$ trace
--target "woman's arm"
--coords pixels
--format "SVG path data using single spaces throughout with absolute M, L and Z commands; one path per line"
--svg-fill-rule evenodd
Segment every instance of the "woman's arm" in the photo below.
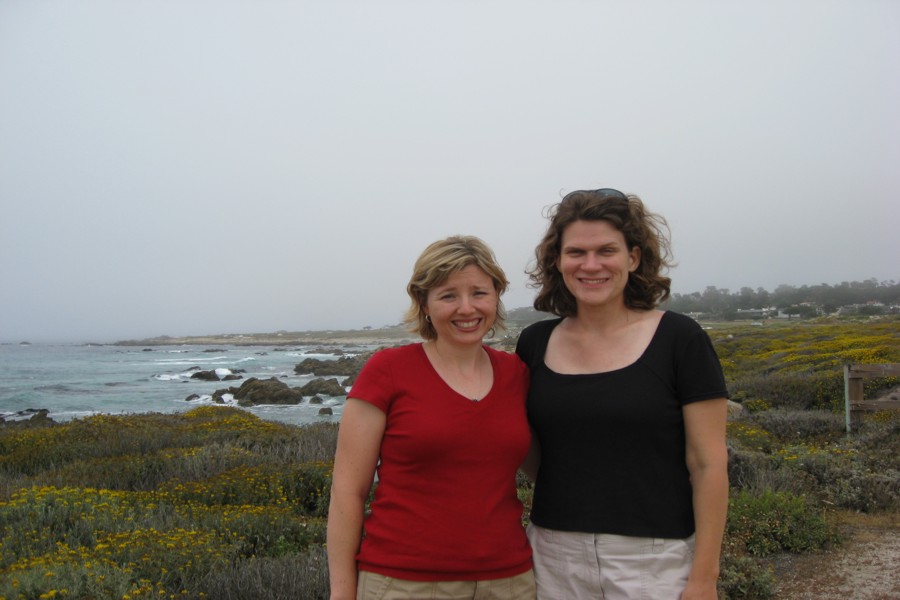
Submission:
M 330 600 L 351 600 L 356 598 L 357 576 L 356 556 L 361 541 L 365 502 L 371 488 L 386 422 L 386 414 L 371 404 L 348 397 L 343 413 L 339 430 L 333 475 L 327 527 L 327 548 L 331 593 Z
M 686 459 L 693 490 L 693 509 L 696 526 L 696 539 L 695 554 L 687 585 L 681 596 L 682 600 L 704 600 L 717 598 L 716 585 L 719 574 L 719 563 L 728 505 L 728 488 L 726 436 L 727 400 L 721 398 L 687 404 L 683 409 L 686 437 Z

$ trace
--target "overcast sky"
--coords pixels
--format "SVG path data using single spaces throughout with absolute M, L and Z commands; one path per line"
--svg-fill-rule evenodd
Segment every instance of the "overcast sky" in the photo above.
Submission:
M 712 286 L 730 289 L 900 279 L 900 34 L 900 3 L 895 0 L 795 1 L 468 1 L 0 0 L 0 341 L 113 341 L 126 338 L 381 326 L 399 322 L 408 302 L 404 289 L 418 252 L 435 239 L 458 233 L 479 235 L 493 247 L 512 282 L 507 307 L 529 306 L 533 295 L 524 274 L 546 222 L 542 212 L 568 191 L 609 186 L 636 194 L 670 222 L 676 262 L 673 292 L 688 293 Z

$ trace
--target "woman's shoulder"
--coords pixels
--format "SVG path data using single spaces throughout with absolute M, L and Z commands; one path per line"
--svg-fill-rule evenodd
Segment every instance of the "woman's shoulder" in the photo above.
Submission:
M 709 344 L 709 336 L 702 326 L 691 317 L 677 312 L 665 311 L 662 317 L 654 339 L 658 344 L 671 345 L 681 349 L 689 345 L 698 343 L 703 344 Z
M 546 347 L 550 336 L 554 328 L 562 322 L 562 318 L 552 318 L 533 323 L 523 329 L 519 336 L 516 346 L 516 354 L 532 369 L 537 368 L 543 360 Z
M 483 346 L 493 362 L 501 364 L 521 364 L 521 360 L 517 354 L 495 348 L 485 343 Z
M 545 335 L 549 335 L 555 327 L 561 323 L 563 319 L 562 317 L 556 317 L 538 321 L 526 326 L 521 332 L 520 337 L 532 337 Z
M 698 322 L 691 317 L 683 314 L 668 310 L 663 313 L 660 324 L 671 330 L 685 332 L 691 332 L 702 331 L 702 328 Z
M 494 370 L 495 376 L 519 378 L 528 378 L 528 368 L 525 363 L 519 355 L 498 349 L 485 344 L 484 347 L 489 356 Z
M 409 360 L 425 352 L 422 349 L 422 342 L 417 343 L 407 344 L 399 346 L 394 346 L 379 348 L 371 355 L 368 361 L 376 363 L 387 362 L 402 361 Z

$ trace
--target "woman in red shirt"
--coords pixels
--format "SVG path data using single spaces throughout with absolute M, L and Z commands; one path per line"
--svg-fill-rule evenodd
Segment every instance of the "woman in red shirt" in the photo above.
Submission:
M 521 522 L 522 510 L 515 484 L 516 471 L 527 455 L 531 438 L 525 411 L 528 371 L 517 356 L 495 350 L 482 342 L 485 336 L 503 324 L 504 312 L 499 299 L 509 283 L 490 250 L 478 237 L 456 236 L 430 244 L 419 258 L 407 288 L 411 301 L 405 322 L 426 341 L 377 352 L 366 364 L 349 393 L 342 418 L 335 461 L 327 540 L 332 599 L 471 598 L 518 600 L 535 597 L 530 549 Z M 364 518 L 364 508 L 376 473 L 378 481 L 369 516 Z

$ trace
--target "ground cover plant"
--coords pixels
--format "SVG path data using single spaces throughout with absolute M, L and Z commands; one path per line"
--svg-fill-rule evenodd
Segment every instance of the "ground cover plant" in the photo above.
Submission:
M 202 407 L 180 415 L 97 416 L 58 425 L 0 428 L 0 599 L 80 598 L 326 598 L 327 580 L 323 544 L 336 426 L 325 424 L 300 428 L 263 421 L 236 408 Z
M 770 566 L 780 553 L 817 552 L 841 541 L 837 522 L 852 521 L 853 513 L 898 512 L 900 506 L 900 414 L 895 410 L 865 415 L 857 431 L 845 433 L 843 364 L 900 363 L 900 321 L 895 317 L 851 321 L 822 320 L 811 322 L 776 323 L 715 326 L 708 331 L 721 358 L 732 398 L 743 402 L 744 411 L 728 423 L 729 467 L 731 494 L 720 587 L 722 598 L 764 599 L 773 597 L 775 580 Z M 869 399 L 897 386 L 896 377 L 867 381 L 865 395 Z
M 762 402 L 771 407 L 843 411 L 843 365 L 848 364 L 871 364 L 900 363 L 900 317 L 889 317 L 852 320 L 827 318 L 805 321 L 769 320 L 755 324 L 716 324 L 707 327 L 719 355 L 732 397 L 742 402 Z M 870 398 L 897 385 L 897 378 L 886 377 L 865 381 L 865 395 Z
M 235 407 L 209 406 L 178 415 L 95 416 L 62 424 L 41 420 L 0 426 L 0 599 L 88 598 L 105 599 L 171 598 L 241 600 L 328 597 L 324 531 L 337 426 L 327 424 L 298 427 L 264 421 Z M 722 565 L 721 599 L 765 599 L 774 596 L 773 559 L 783 553 L 810 553 L 840 543 L 839 523 L 858 513 L 896 513 L 900 508 L 900 414 L 895 410 L 867 415 L 853 435 L 845 434 L 842 403 L 842 362 L 900 362 L 898 320 L 715 326 L 708 330 L 724 364 L 730 392 L 746 406 L 728 425 L 731 498 Z M 518 493 L 527 507 L 532 486 L 520 476 Z M 897 384 L 886 379 L 867 387 L 867 396 Z

